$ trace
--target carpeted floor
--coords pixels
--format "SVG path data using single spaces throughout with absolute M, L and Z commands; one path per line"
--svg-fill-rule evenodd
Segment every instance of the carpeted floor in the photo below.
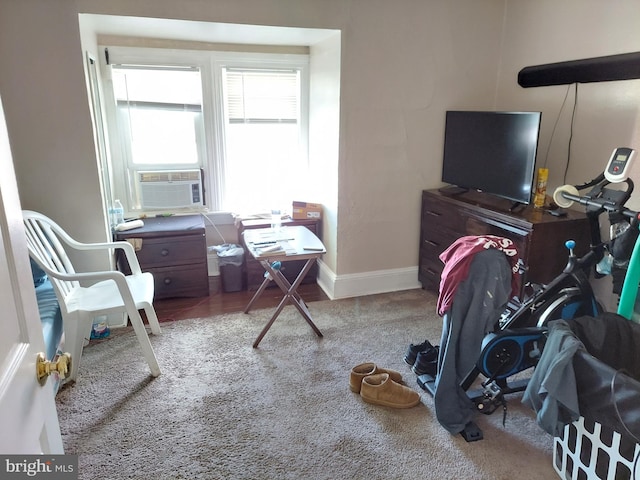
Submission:
M 441 479 L 498 479 L 545 480 L 558 478 L 552 466 L 552 438 L 536 425 L 533 413 L 521 404 L 518 397 L 510 397 L 506 425 L 502 427 L 502 411 L 475 419 L 484 432 L 484 440 L 468 443 L 459 435 L 451 436 L 436 421 L 431 397 L 417 386 L 415 376 L 401 358 L 409 344 L 428 339 L 438 344 L 442 321 L 435 313 L 435 296 L 421 289 L 342 300 L 309 303 L 309 309 L 325 338 L 318 338 L 293 307 L 288 305 L 256 350 L 251 345 L 271 314 L 270 309 L 162 324 L 163 335 L 150 337 L 164 373 L 156 379 L 151 378 L 131 328 L 117 329 L 108 339 L 90 344 L 84 351 L 77 383 L 64 386 L 56 398 L 66 454 L 78 454 L 80 479 L 391 479 L 418 478 Z M 369 360 L 404 373 L 406 384 L 420 393 L 423 401 L 415 408 L 399 410 L 367 404 L 348 389 L 350 367 Z

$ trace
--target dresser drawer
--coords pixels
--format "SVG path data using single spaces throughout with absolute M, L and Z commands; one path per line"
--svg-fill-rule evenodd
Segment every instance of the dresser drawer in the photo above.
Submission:
M 446 228 L 440 223 L 423 223 L 420 249 L 421 253 L 431 258 L 438 258 L 440 254 L 459 238 L 465 236 L 471 236 L 492 235 L 509 238 L 513 241 L 521 256 L 526 256 L 530 232 L 515 228 L 508 228 L 503 225 L 498 224 L 489 219 L 477 216 L 472 213 L 461 210 L 458 215 L 457 221 L 459 222 L 460 226 L 457 231 Z
M 493 235 L 508 238 L 512 240 L 518 252 L 520 258 L 524 259 L 528 258 L 528 253 L 529 239 L 531 232 L 521 229 L 498 224 L 490 219 L 480 217 L 473 215 L 463 215 L 465 218 L 465 224 L 464 235 Z
M 209 295 L 206 245 L 204 219 L 203 215 L 173 215 L 175 216 L 145 218 L 143 226 L 135 229 L 114 233 L 114 239 L 120 241 L 128 241 L 135 246 L 137 259 L 143 272 L 148 271 L 154 274 L 155 298 L 184 297 L 197 297 Z M 125 256 L 121 250 L 116 250 L 116 260 L 118 269 L 125 274 L 130 274 L 130 268 Z
M 537 283 L 548 283 L 560 273 L 566 264 L 567 253 L 563 242 L 571 238 L 588 250 L 590 239 L 589 222 L 585 214 L 568 209 L 564 218 L 555 218 L 532 206 L 519 206 L 510 201 L 475 191 L 462 192 L 458 189 L 423 190 L 419 254 L 419 279 L 425 288 L 437 291 L 443 266 L 438 256 L 458 238 L 463 236 L 494 235 L 512 239 L 526 268 L 521 282 L 523 286 L 529 281 Z
M 420 250 L 425 254 L 431 257 L 436 258 L 454 242 L 461 235 L 457 232 L 453 231 L 433 225 L 423 225 L 422 230 Z
M 170 267 L 160 267 L 147 269 L 154 275 L 155 299 L 177 297 L 199 297 L 208 295 L 208 274 L 206 264 L 195 264 L 193 265 L 185 265 Z
M 445 228 L 455 231 L 461 230 L 464 226 L 464 218 L 460 215 L 460 210 L 453 208 L 448 203 L 432 198 L 427 197 L 422 200 L 422 219 L 423 225 L 437 225 L 438 227 Z
M 140 264 L 145 266 L 148 269 L 159 266 L 163 266 L 180 265 L 194 263 L 201 263 L 204 255 L 206 257 L 206 244 L 204 236 L 199 235 L 195 236 L 182 236 L 146 239 L 142 239 L 142 248 L 136 252 Z
M 437 262 L 421 257 L 419 269 L 419 280 L 423 285 L 423 287 L 433 291 L 438 292 L 441 275 L 444 266 L 441 262 Z

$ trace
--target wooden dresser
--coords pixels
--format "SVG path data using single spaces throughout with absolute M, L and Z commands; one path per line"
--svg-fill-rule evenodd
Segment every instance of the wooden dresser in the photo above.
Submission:
M 154 275 L 155 299 L 175 297 L 200 297 L 209 295 L 207 263 L 207 253 L 204 221 L 202 215 L 184 215 L 182 216 L 156 217 L 143 219 L 145 226 L 122 232 L 115 232 L 114 239 L 130 241 L 134 246 L 142 271 L 148 271 Z M 123 254 L 116 257 L 118 269 L 129 274 L 129 267 Z
M 245 254 L 245 264 L 246 282 L 247 290 L 254 291 L 258 289 L 264 278 L 265 269 L 260 264 L 257 260 L 253 259 L 250 254 Z M 238 223 L 238 237 L 246 252 L 246 248 L 242 233 L 247 229 L 266 228 L 270 227 L 270 220 L 266 219 L 261 219 L 257 220 L 243 220 Z M 281 221 L 284 228 L 288 226 L 305 226 L 320 238 L 320 220 L 316 219 L 312 219 L 296 220 L 289 219 Z M 303 267 L 306 262 L 305 260 L 287 262 L 283 267 L 283 273 L 289 282 L 293 282 Z M 318 266 L 315 264 L 304 278 L 302 283 L 316 283 L 318 272 Z M 273 281 L 269 286 L 277 286 Z
M 555 217 L 541 209 L 536 209 L 531 206 L 517 208 L 515 212 L 508 211 L 512 202 L 485 194 L 474 192 L 451 194 L 444 190 L 423 190 L 422 201 L 419 258 L 419 280 L 424 288 L 437 292 L 443 265 L 438 256 L 458 238 L 467 235 L 484 235 L 488 234 L 506 237 L 513 240 L 527 269 L 523 279 L 523 288 L 527 281 L 539 283 L 549 282 L 562 271 L 567 262 L 568 252 L 564 246 L 565 241 L 571 239 L 576 241 L 576 255 L 582 255 L 588 251 L 590 242 L 589 222 L 584 213 L 568 210 L 566 217 Z

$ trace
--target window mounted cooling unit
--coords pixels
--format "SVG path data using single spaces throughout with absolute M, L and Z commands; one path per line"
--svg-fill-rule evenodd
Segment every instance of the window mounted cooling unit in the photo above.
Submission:
M 168 171 L 140 171 L 136 173 L 140 190 L 141 200 L 142 209 L 160 209 L 194 207 L 203 205 L 202 182 L 200 170 Z

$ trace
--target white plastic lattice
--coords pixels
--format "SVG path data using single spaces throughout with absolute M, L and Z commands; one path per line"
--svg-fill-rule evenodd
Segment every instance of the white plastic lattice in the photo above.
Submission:
M 635 461 L 640 453 L 640 445 L 634 443 L 617 432 L 606 429 L 600 424 L 596 422 L 585 422 L 585 418 L 581 417 L 575 423 L 566 426 L 562 436 L 554 438 L 553 466 L 560 477 L 566 480 L 593 480 L 640 479 L 640 472 L 635 472 L 636 468 L 640 469 L 640 465 L 636 465 Z M 587 429 L 587 423 L 593 427 Z

